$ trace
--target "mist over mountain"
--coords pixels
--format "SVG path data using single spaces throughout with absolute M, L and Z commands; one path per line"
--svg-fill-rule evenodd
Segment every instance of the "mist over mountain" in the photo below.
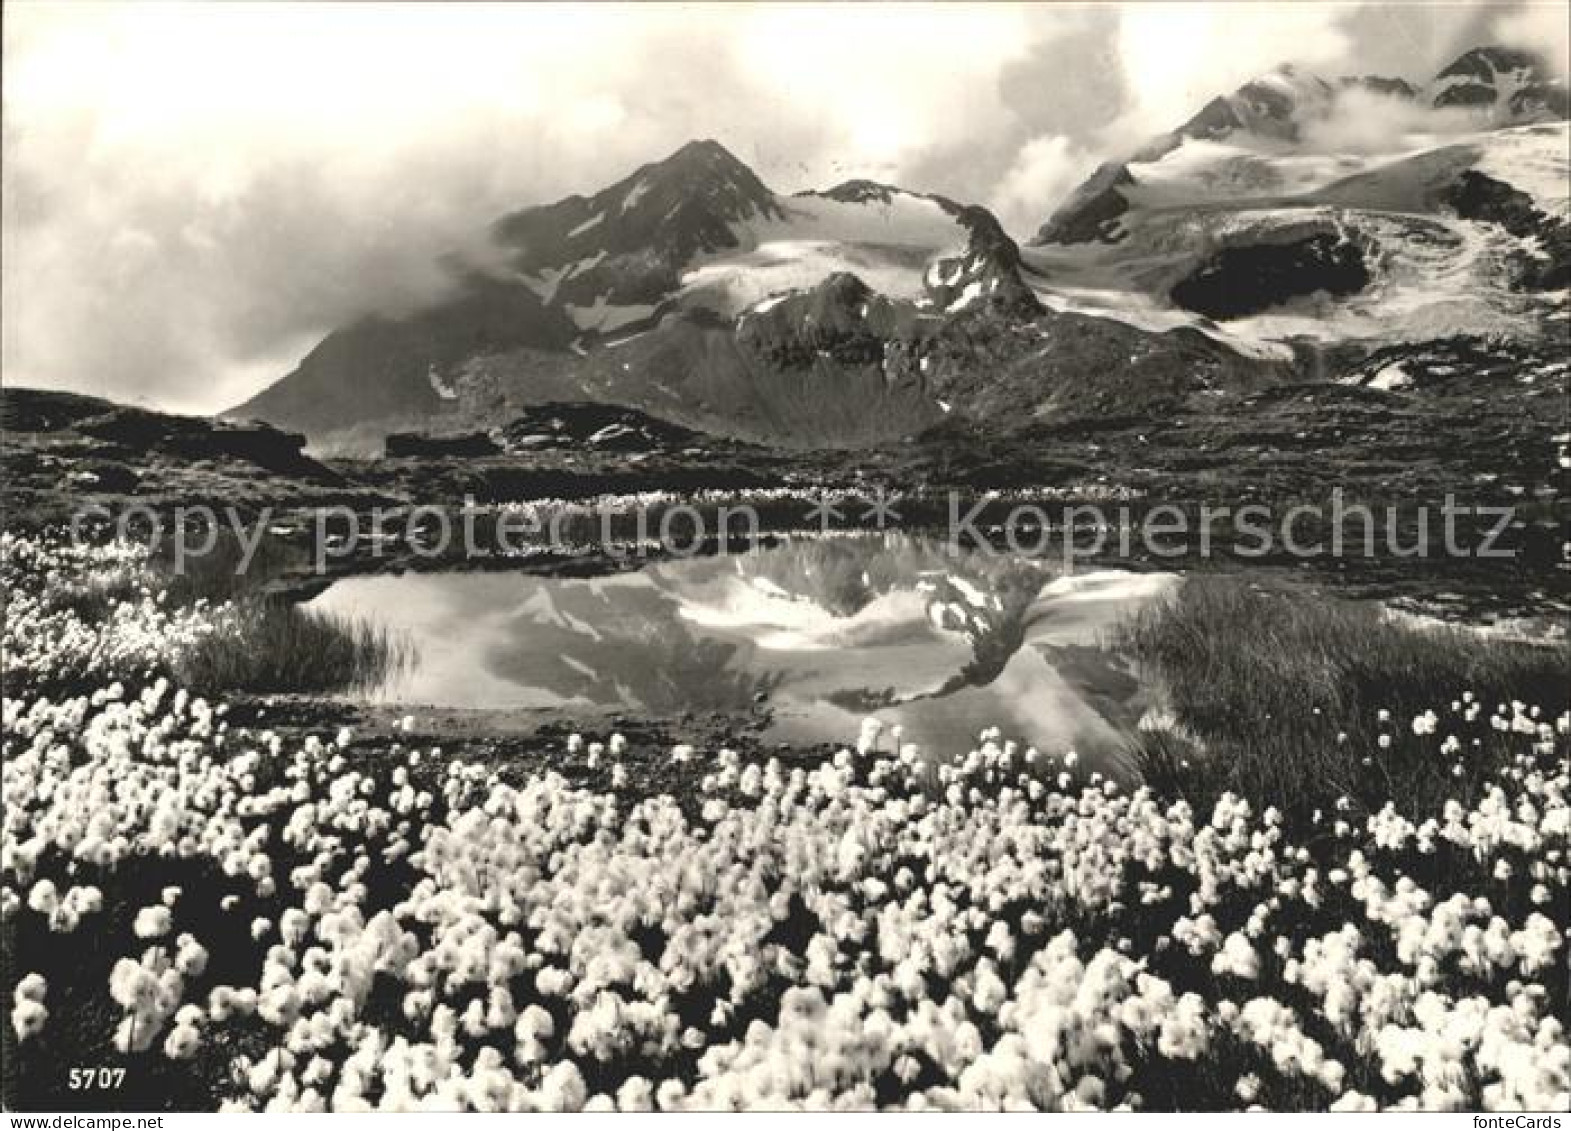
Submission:
M 1154 164 L 1190 142 L 1226 142 L 1235 137 L 1255 143 L 1292 145 L 1311 155 L 1345 151 L 1396 152 L 1450 136 L 1565 119 L 1568 113 L 1568 87 L 1542 56 L 1523 50 L 1484 46 L 1466 51 L 1419 88 L 1400 78 L 1366 75 L 1323 77 L 1286 64 L 1212 100 L 1181 125 L 1140 145 L 1128 161 L 1110 162 L 1080 186 L 1037 233 L 1036 243 L 1073 243 L 1107 236 L 1114 219 L 1129 207 L 1130 164 Z
M 7 380 L 71 388 L 207 412 L 241 401 L 290 369 L 326 332 L 369 315 L 397 318 L 454 295 L 473 261 L 488 262 L 487 221 L 527 205 L 595 191 L 693 138 L 716 137 L 780 194 L 865 179 L 986 206 L 1016 240 L 1028 239 L 1055 205 L 1098 164 L 1175 125 L 1175 106 L 1193 109 L 1287 59 L 1318 74 L 1395 74 L 1417 85 L 1475 43 L 1525 45 L 1564 61 L 1564 10 L 1529 4 L 1411 9 L 1355 3 L 1214 12 L 1199 6 L 860 8 L 561 9 L 296 7 L 23 6 L 5 27 L 4 280 L 10 302 L 2 334 Z
M 962 311 L 1034 314 L 1041 310 L 1020 277 L 1019 250 L 987 210 L 864 180 L 817 191 L 778 195 L 720 143 L 701 139 L 597 192 L 507 214 L 492 226 L 502 258 L 492 271 L 470 273 L 452 298 L 410 317 L 362 319 L 327 337 L 292 373 L 231 414 L 277 421 L 326 443 L 373 444 L 388 426 L 411 427 L 435 414 L 467 423 L 493 422 L 506 411 L 552 400 L 603 400 L 649 410 L 679 422 L 747 438 L 813 446 L 881 439 L 931 423 L 943 412 L 933 396 L 924 396 L 923 344 L 947 317 Z
M 1144 140 L 1127 161 L 1106 164 L 1057 208 L 1023 249 L 987 208 L 864 178 L 784 195 L 717 140 L 695 140 L 594 192 L 503 214 L 491 226 L 495 257 L 460 277 L 451 296 L 412 315 L 364 317 L 328 335 L 291 373 L 230 413 L 306 433 L 323 451 L 376 452 L 389 431 L 495 430 L 532 405 L 597 401 L 745 442 L 812 448 L 851 447 L 912 436 L 951 419 L 983 424 L 1133 410 L 1214 380 L 1217 390 L 1261 388 L 1337 349 L 1351 357 L 1394 344 L 1459 335 L 1544 336 L 1555 324 L 1566 267 L 1566 89 L 1542 59 L 1518 49 L 1471 48 L 1422 85 L 1376 75 L 1324 77 L 1287 64 L 1204 102 L 1172 130 Z

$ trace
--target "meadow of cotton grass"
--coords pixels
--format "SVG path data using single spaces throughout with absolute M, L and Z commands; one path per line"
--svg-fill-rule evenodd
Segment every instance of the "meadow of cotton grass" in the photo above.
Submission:
M 1348 793 L 1306 812 L 1224 790 L 1203 807 L 1150 786 L 1128 791 L 990 730 L 968 751 L 916 751 L 871 719 L 843 751 L 811 770 L 720 750 L 673 749 L 698 805 L 626 789 L 620 735 L 569 738 L 560 757 L 589 766 L 578 784 L 343 732 L 297 739 L 229 726 L 223 703 L 172 684 L 170 658 L 213 631 L 210 606 L 173 607 L 149 593 L 89 619 L 50 599 L 101 570 L 139 569 L 134 548 L 68 551 L 5 536 L 0 581 L 10 594 L 5 624 L 3 911 L 6 1103 L 12 1107 L 362 1109 L 1105 1108 L 1555 1109 L 1571 1106 L 1571 1051 L 1564 1025 L 1571 800 L 1571 719 L 1507 695 L 1434 685 L 1432 703 L 1387 707 L 1346 740 L 1375 778 L 1422 752 L 1467 788 L 1444 800 Z M 100 1096 L 65 1090 L 68 1067 L 124 1066 L 124 1087 Z
M 269 549 L 242 568 L 232 541 L 221 541 L 210 554 L 187 557 L 179 565 L 130 543 L 60 545 L 5 535 L 3 546 L 7 601 L 7 693 L 46 689 L 58 694 L 90 688 L 104 672 L 133 673 L 144 680 L 160 674 L 196 693 L 348 692 L 376 686 L 412 659 L 412 643 L 374 623 L 307 608 L 269 590 L 268 583 L 288 562 L 279 551 Z

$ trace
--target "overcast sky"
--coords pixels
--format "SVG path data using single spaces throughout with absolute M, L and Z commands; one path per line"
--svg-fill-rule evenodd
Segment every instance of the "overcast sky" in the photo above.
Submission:
M 3 370 L 6 383 L 67 387 L 183 411 L 219 411 L 283 374 L 329 328 L 368 312 L 409 310 L 442 291 L 437 256 L 470 245 L 499 212 L 596 189 L 695 137 L 717 137 L 780 192 L 866 176 L 990 205 L 1018 237 L 1027 237 L 1099 160 L 1178 123 L 1211 97 L 1289 60 L 1328 74 L 1383 73 L 1424 81 L 1465 47 L 1495 40 L 1533 46 L 1566 68 L 1565 4 L 1397 4 L 1377 3 L 1046 5 L 551 5 L 6 3 L 3 66 Z

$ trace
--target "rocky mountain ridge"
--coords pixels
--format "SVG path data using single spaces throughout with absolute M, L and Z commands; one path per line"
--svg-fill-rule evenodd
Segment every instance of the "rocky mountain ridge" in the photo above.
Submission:
M 718 141 L 694 141 L 597 192 L 510 213 L 492 226 L 500 263 L 461 275 L 450 298 L 408 318 L 368 318 L 330 334 L 291 374 L 232 412 L 309 434 L 316 450 L 377 453 L 389 434 L 488 434 L 545 403 L 603 403 L 695 432 L 781 448 L 850 448 L 898 441 L 954 419 L 993 429 L 1026 421 L 1074 421 L 1102 411 L 1135 416 L 1202 387 L 1235 396 L 1299 375 L 1332 348 L 1351 359 L 1394 343 L 1466 334 L 1536 336 L 1554 324 L 1553 297 L 1566 275 L 1566 200 L 1553 197 L 1564 103 L 1532 57 L 1485 47 L 1461 57 L 1424 89 L 1376 76 L 1329 80 L 1285 67 L 1211 102 L 1127 161 L 1103 166 L 1023 249 L 985 208 L 866 179 L 787 196 L 776 193 Z M 1333 106 L 1354 89 L 1373 98 L 1424 103 L 1475 116 L 1478 131 L 1390 153 L 1326 151 L 1316 133 Z
M 778 196 L 718 142 L 700 140 L 594 194 L 504 216 L 493 226 L 504 269 L 461 277 L 453 298 L 405 319 L 368 318 L 330 335 L 285 378 L 228 415 L 271 420 L 307 431 L 317 440 L 355 431 L 385 434 L 435 419 L 471 424 L 540 401 L 593 399 L 671 413 L 735 434 L 799 444 L 853 442 L 937 416 L 931 401 L 880 414 L 865 426 L 818 434 L 803 373 L 836 370 L 813 380 L 844 385 L 841 408 L 887 400 L 875 386 L 886 381 L 885 353 L 912 339 L 916 327 L 966 305 L 1001 306 L 1027 314 L 1039 309 L 1020 277 L 1019 251 L 990 212 L 868 181 L 850 181 L 824 191 Z M 675 366 L 686 392 L 712 385 L 684 407 L 672 407 L 672 385 L 658 374 Z M 867 312 L 846 307 L 846 295 L 864 292 L 879 311 L 866 326 Z M 633 365 L 630 358 L 650 350 L 658 356 Z M 635 351 L 617 352 L 647 334 Z
M 1351 89 L 1438 109 L 1455 108 L 1468 110 L 1482 129 L 1516 126 L 1566 119 L 1571 113 L 1566 84 L 1553 77 L 1544 61 L 1528 51 L 1487 46 L 1469 50 L 1441 70 L 1425 88 L 1417 88 L 1403 79 L 1378 76 L 1347 76 L 1329 80 L 1286 65 L 1213 100 L 1175 130 L 1148 141 L 1127 161 L 1109 162 L 1098 168 L 1041 227 L 1032 242 L 1069 244 L 1118 238 L 1117 218 L 1131 209 L 1132 165 L 1156 163 L 1189 141 L 1223 142 L 1240 133 L 1289 144 L 1301 140 L 1304 130 L 1329 113 L 1337 96 Z

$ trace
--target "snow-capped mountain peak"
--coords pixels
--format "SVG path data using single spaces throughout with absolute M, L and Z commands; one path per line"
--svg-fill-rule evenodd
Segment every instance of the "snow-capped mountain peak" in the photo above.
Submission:
M 281 381 L 236 412 L 287 422 L 314 435 L 363 426 L 371 414 L 402 426 L 429 413 L 482 415 L 497 404 L 524 405 L 541 396 L 577 401 L 619 397 L 672 419 L 723 423 L 755 436 L 765 419 L 778 431 L 809 438 L 865 435 L 873 425 L 837 419 L 824 391 L 798 390 L 796 374 L 830 366 L 841 372 L 837 404 L 882 400 L 907 376 L 906 344 L 916 324 L 984 307 L 1006 318 L 1040 313 L 1019 274 L 1019 250 L 989 213 L 947 199 L 868 180 L 850 180 L 823 191 L 778 195 L 719 141 L 698 139 L 599 191 L 513 212 L 492 228 L 503 260 L 499 269 L 464 280 L 454 298 L 415 319 L 393 322 L 370 319 L 335 334 Z M 926 398 L 906 392 L 903 405 L 875 416 L 878 429 L 919 427 L 936 412 Z M 324 391 L 369 386 L 378 389 L 376 413 L 362 411 L 369 398 L 351 391 L 334 398 Z M 679 391 L 690 384 L 703 390 L 689 397 Z
M 1223 155 L 1239 170 L 1253 160 L 1252 172 L 1270 180 L 1268 165 L 1286 170 L 1282 158 L 1294 159 L 1309 127 L 1333 111 L 1339 92 L 1356 89 L 1395 99 L 1421 99 L 1439 109 L 1467 108 L 1477 112 L 1479 130 L 1494 129 L 1568 118 L 1567 91 L 1537 56 L 1518 49 L 1486 46 L 1469 50 L 1441 71 L 1423 92 L 1403 79 L 1369 75 L 1329 80 L 1287 64 L 1211 101 L 1178 128 L 1149 140 L 1125 162 L 1110 162 L 1097 169 L 1045 223 L 1032 243 L 1077 243 L 1119 239 L 1121 217 L 1131 208 L 1141 179 L 1136 170 L 1146 166 L 1147 177 L 1161 162 L 1174 167 L 1170 154 L 1203 155 L 1194 143 L 1224 144 L 1247 152 Z M 1288 188 L 1304 169 L 1291 169 L 1280 188 Z
M 1435 107 L 1464 107 L 1478 112 L 1493 124 L 1516 124 L 1567 117 L 1571 104 L 1565 83 L 1556 79 L 1545 62 L 1532 52 L 1500 46 L 1484 46 L 1466 52 L 1439 73 L 1429 87 L 1429 99 Z
M 1335 87 L 1320 76 L 1305 72 L 1289 64 L 1281 66 L 1240 87 L 1231 94 L 1216 98 L 1175 132 L 1181 137 L 1216 140 L 1239 130 L 1247 130 L 1263 136 L 1295 140 L 1304 117 L 1324 107 L 1335 93 Z
M 651 210 L 666 202 L 664 198 L 679 197 L 684 205 L 696 205 L 710 210 L 717 217 L 733 221 L 742 221 L 772 209 L 774 195 L 748 166 L 715 140 L 704 139 L 688 142 L 664 160 L 644 167 L 629 180 L 633 182 L 622 191 L 626 182 L 608 189 L 605 194 L 615 198 L 619 192 L 622 211 Z
M 519 277 L 547 302 L 591 307 L 599 303 L 629 306 L 652 304 L 675 288 L 680 271 L 696 256 L 740 246 L 740 227 L 751 221 L 781 216 L 775 195 L 751 170 L 715 140 L 689 142 L 663 160 L 644 165 L 629 176 L 590 197 L 577 196 L 507 215 L 494 226 L 497 240 L 508 252 Z
M 954 312 L 984 305 L 1018 316 L 1028 317 L 1040 313 L 1042 309 L 1022 277 L 1023 264 L 1019 248 L 990 213 L 980 208 L 965 208 L 958 215 L 970 234 L 963 254 L 934 260 L 928 267 L 925 282 L 932 303 L 945 311 Z
M 1190 326 L 1240 351 L 1285 357 L 1295 341 L 1406 340 L 1457 334 L 1535 334 L 1555 308 L 1571 237 L 1565 202 L 1567 132 L 1563 87 L 1547 80 L 1544 65 L 1527 52 L 1488 47 L 1466 52 L 1421 93 L 1402 80 L 1367 77 L 1335 81 L 1284 67 L 1213 101 L 1178 129 L 1152 140 L 1130 160 L 1103 165 L 1051 217 L 1025 255 L 1028 280 L 1049 309 L 1097 313 L 1153 330 Z M 1350 90 L 1413 104 L 1387 116 L 1365 99 L 1341 99 Z

